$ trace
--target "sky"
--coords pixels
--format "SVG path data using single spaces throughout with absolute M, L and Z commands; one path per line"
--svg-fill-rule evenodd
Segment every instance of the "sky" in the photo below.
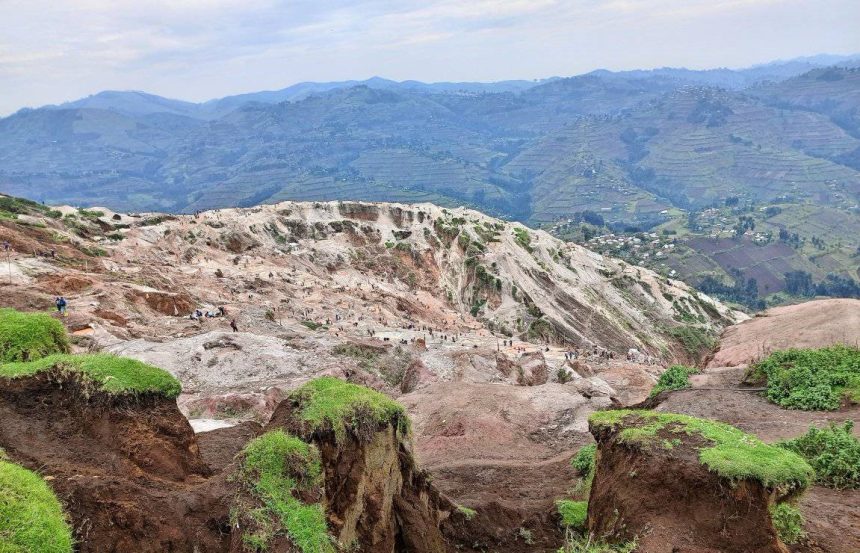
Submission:
M 448 81 L 488 81 L 576 75 L 598 68 L 617 70 L 671 66 L 692 68 L 737 67 L 822 53 L 843 54 L 860 53 L 860 0 L 0 0 L 0 117 L 18 109 L 71 100 L 106 90 L 141 90 L 177 99 L 200 101 L 237 93 L 284 88 L 297 82 L 360 79 L 379 76 L 397 80 Z

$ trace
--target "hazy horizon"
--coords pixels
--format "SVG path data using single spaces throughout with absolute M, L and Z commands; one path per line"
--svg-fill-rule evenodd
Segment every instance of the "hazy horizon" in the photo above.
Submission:
M 682 67 L 690 69 L 735 68 L 826 53 L 860 53 L 860 3 L 847 0 L 826 0 L 815 3 L 797 0 L 696 0 L 680 3 L 669 0 L 478 0 L 466 3 L 448 0 L 394 2 L 390 0 L 341 0 L 325 3 L 272 0 L 158 0 L 144 4 L 128 1 L 89 0 L 70 2 L 8 0 L 4 5 L 4 21 L 0 26 L 0 74 L 5 90 L 0 99 L 0 114 L 7 115 L 21 108 L 61 103 L 107 90 L 135 90 L 195 102 L 254 91 L 279 89 L 301 82 L 360 80 L 376 75 L 393 80 L 492 82 L 578 75 L 598 69 L 622 70 Z

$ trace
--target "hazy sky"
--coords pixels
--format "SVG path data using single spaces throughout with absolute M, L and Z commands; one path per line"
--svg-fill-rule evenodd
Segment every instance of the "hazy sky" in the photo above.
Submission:
M 20 108 L 73 99 L 107 89 L 134 89 L 195 101 L 242 92 L 282 88 L 299 81 L 361 79 L 376 75 L 394 79 L 480 81 L 574 75 L 598 68 L 621 69 L 684 66 L 692 68 L 733 67 L 825 52 L 842 54 L 860 52 L 860 0 L 0 0 L 0 115 Z

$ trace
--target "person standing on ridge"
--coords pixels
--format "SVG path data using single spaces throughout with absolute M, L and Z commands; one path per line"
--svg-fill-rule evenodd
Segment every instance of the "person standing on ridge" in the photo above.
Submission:
M 230 322 L 230 327 L 232 328 L 233 332 L 238 332 L 238 328 L 235 319 L 232 319 Z

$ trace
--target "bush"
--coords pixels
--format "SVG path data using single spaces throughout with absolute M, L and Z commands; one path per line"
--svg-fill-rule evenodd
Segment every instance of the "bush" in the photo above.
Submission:
M 752 367 L 751 376 L 753 380 L 766 381 L 767 390 L 764 395 L 770 401 L 786 408 L 808 410 L 837 410 L 844 399 L 855 402 L 860 401 L 860 349 L 843 346 L 833 346 L 828 348 L 814 349 L 793 349 L 775 352 Z
M 65 329 L 61 323 L 45 313 L 24 313 L 11 309 L 0 309 L 0 362 L 20 362 L 36 360 L 46 356 L 58 353 L 65 353 L 69 351 L 69 343 Z
M 802 515 L 796 507 L 788 503 L 783 502 L 775 505 L 770 508 L 771 519 L 779 537 L 784 543 L 790 545 L 795 544 L 806 535 L 803 529 L 804 520 Z
M 7 553 L 25 553 L 29 552 L 50 553 L 71 553 L 73 545 L 71 530 L 64 515 L 60 504 L 54 493 L 39 475 L 15 464 L 0 459 L 0 551 Z
M 685 389 L 690 387 L 689 376 L 698 373 L 698 369 L 681 365 L 675 365 L 670 367 L 659 377 L 658 381 L 651 391 L 648 397 L 653 397 L 664 391 Z
M 12 379 L 32 376 L 54 370 L 64 373 L 77 374 L 84 382 L 92 384 L 101 391 L 114 395 L 130 395 L 157 394 L 169 398 L 176 398 L 181 393 L 181 384 L 169 372 L 136 360 L 107 354 L 72 355 L 56 354 L 31 362 L 19 362 L 0 365 L 0 378 Z
M 596 444 L 591 444 L 581 448 L 573 458 L 571 462 L 572 467 L 577 470 L 582 477 L 587 477 L 591 475 L 595 468 Z
M 810 428 L 806 434 L 795 439 L 781 442 L 777 444 L 804 457 L 814 469 L 816 474 L 816 482 L 821 485 L 837 489 L 860 488 L 860 440 L 853 435 L 853 421 L 846 421 L 842 426 L 831 424 L 828 428 L 822 429 Z
M 274 430 L 254 439 L 243 450 L 239 474 L 246 487 L 263 505 L 263 509 L 248 509 L 240 514 L 253 522 L 249 526 L 255 530 L 244 534 L 243 541 L 252 550 L 265 551 L 277 532 L 271 523 L 272 518 L 287 532 L 292 542 L 304 553 L 335 553 L 329 534 L 324 510 L 320 503 L 305 503 L 296 497 L 303 491 L 311 492 L 320 490 L 323 479 L 319 453 L 315 447 L 280 430 Z M 241 513 L 233 513 L 234 519 Z

